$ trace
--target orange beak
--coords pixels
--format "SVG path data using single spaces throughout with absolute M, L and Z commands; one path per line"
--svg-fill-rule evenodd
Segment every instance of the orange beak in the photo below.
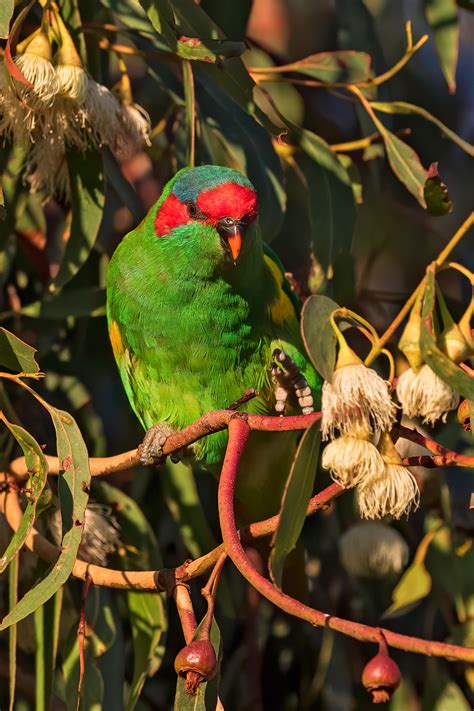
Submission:
M 240 232 L 236 230 L 232 233 L 227 235 L 227 241 L 234 261 L 235 263 L 241 251 L 242 245 L 242 236 Z

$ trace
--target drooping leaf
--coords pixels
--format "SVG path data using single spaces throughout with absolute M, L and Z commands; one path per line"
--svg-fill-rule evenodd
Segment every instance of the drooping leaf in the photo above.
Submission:
M 433 323 L 435 300 L 435 274 L 433 268 L 428 268 L 426 279 L 426 285 L 422 307 L 422 315 L 420 345 L 421 352 L 424 360 L 438 376 L 455 390 L 470 400 L 474 400 L 474 381 L 468 374 L 452 361 L 441 351 L 437 344 Z
M 452 211 L 452 202 L 449 196 L 448 189 L 439 174 L 438 163 L 432 163 L 427 172 L 427 177 L 424 188 L 424 195 L 429 213 L 436 216 L 442 216 Z
M 29 491 L 26 508 L 23 513 L 20 524 L 8 545 L 0 560 L 0 573 L 4 571 L 16 554 L 20 550 L 34 523 L 36 516 L 36 508 L 38 500 L 46 484 L 48 467 L 42 450 L 36 440 L 24 429 L 18 425 L 12 424 L 2 415 L 2 419 L 23 450 L 27 468 L 30 474 L 27 487 Z
M 474 146 L 461 138 L 438 119 L 425 109 L 416 105 L 405 102 L 394 101 L 392 102 L 371 102 L 371 106 L 374 110 L 390 114 L 395 114 L 418 115 L 424 118 L 434 124 L 440 129 L 441 133 L 451 140 L 470 156 L 474 158 Z
M 91 317 L 102 316 L 105 312 L 106 294 L 105 289 L 97 286 L 90 287 L 82 287 L 66 289 L 58 294 L 48 294 L 40 301 L 33 302 L 21 308 L 19 312 L 20 313 L 31 318 L 56 319 L 64 319 L 70 316 L 77 317 Z
M 142 204 L 131 182 L 126 179 L 112 152 L 108 147 L 104 147 L 102 152 L 104 163 L 104 171 L 106 179 L 116 194 L 120 201 L 130 212 L 136 225 L 143 219 L 145 212 Z
M 14 0 L 4 0 L 0 6 L 0 38 L 6 38 L 8 35 L 10 22 L 13 15 L 14 7 Z
M 31 373 L 35 373 L 39 372 L 39 367 L 34 356 L 37 351 L 5 328 L 0 327 L 0 364 L 16 372 Z
M 336 361 L 336 337 L 329 321 L 329 316 L 339 305 L 331 299 L 323 295 L 312 295 L 305 302 L 302 309 L 301 322 L 302 336 L 308 353 L 315 368 L 325 380 L 331 381 Z
M 133 652 L 133 675 L 128 692 L 125 707 L 127 711 L 131 711 L 135 706 L 147 676 L 154 674 L 160 666 L 164 655 L 164 640 L 167 628 L 167 615 L 162 595 L 136 591 L 128 591 L 127 596 L 128 613 L 132 632 Z M 119 523 L 122 546 L 120 550 L 118 568 L 125 570 L 141 570 L 158 569 L 162 567 L 162 563 L 154 533 L 137 503 L 123 492 L 115 487 L 102 482 L 94 485 L 94 499 L 113 508 Z
M 2 222 L 0 232 L 0 246 L 3 250 L 6 242 L 14 227 L 17 217 L 18 207 L 27 200 L 25 194 L 22 188 L 22 174 L 27 154 L 27 150 L 19 146 L 14 146 L 10 151 L 7 162 L 2 175 L 0 176 L 2 187 L 4 204 L 2 206 Z
M 421 163 L 418 155 L 414 149 L 387 129 L 385 129 L 382 135 L 384 140 L 385 147 L 388 160 L 393 171 L 398 178 L 415 197 L 421 206 L 426 208 L 427 206 L 424 194 L 424 188 L 427 176 L 427 172 Z
M 17 648 L 17 625 L 13 624 L 9 630 L 9 711 L 13 711 L 15 702 L 16 678 L 16 674 L 17 660 L 16 656 Z M 9 610 L 13 610 L 17 603 L 18 597 L 19 565 L 19 557 L 17 553 L 9 569 L 8 578 L 8 586 Z
M 448 85 L 450 93 L 453 94 L 456 89 L 456 72 L 458 57 L 459 33 L 459 21 L 457 4 L 455 0 L 424 0 L 424 10 L 427 21 L 432 31 L 436 48 L 442 71 Z
M 279 523 L 272 540 L 272 549 L 270 559 L 270 574 L 274 583 L 281 588 L 285 561 L 287 556 L 295 547 L 300 536 L 306 517 L 306 513 L 309 500 L 312 494 L 319 456 L 320 438 L 320 423 L 316 422 L 306 430 L 299 444 L 289 475 L 282 498 Z
M 350 182 L 342 181 L 337 173 L 326 164 L 326 155 L 319 163 L 318 159 L 326 147 L 322 141 L 320 145 L 318 141 L 318 154 L 314 150 L 311 158 L 307 155 L 299 158 L 298 163 L 304 172 L 306 178 L 309 194 L 310 213 L 312 220 L 312 241 L 314 256 L 325 272 L 333 265 L 337 257 L 341 254 L 350 254 L 356 214 L 354 194 Z M 328 159 L 339 161 L 337 157 L 333 155 Z
M 320 81 L 328 83 L 356 83 L 367 81 L 371 75 L 371 57 L 368 53 L 348 50 L 340 50 L 342 51 L 324 52 L 318 53 L 284 66 L 285 70 L 300 73 Z
M 35 711 L 48 711 L 50 706 L 59 637 L 59 627 L 63 596 L 63 588 L 60 588 L 53 597 L 37 609 L 34 614 L 36 647 L 35 654 L 35 675 L 36 679 L 35 690 Z
M 67 154 L 68 165 L 71 188 L 71 199 L 72 219 L 70 233 L 66 246 L 57 277 L 54 281 L 54 288 L 58 289 L 64 286 L 80 269 L 88 257 L 96 240 L 102 219 L 105 198 L 104 191 L 103 162 L 101 153 L 93 150 L 83 152 L 76 148 L 70 147 Z
M 384 617 L 392 617 L 399 614 L 403 614 L 406 608 L 422 600 L 430 593 L 432 582 L 431 577 L 424 564 L 425 563 L 415 561 L 405 572 L 393 591 L 392 596 L 393 602 L 384 614 Z
M 33 588 L 27 592 L 14 608 L 3 618 L 0 629 L 4 629 L 27 616 L 52 597 L 55 593 L 67 580 L 72 570 L 80 543 L 84 522 L 85 511 L 89 497 L 90 475 L 88 453 L 77 424 L 69 414 L 50 406 L 49 410 L 55 427 L 58 457 L 61 463 L 62 471 L 58 479 L 58 488 L 60 503 L 63 533 L 61 552 L 56 562 Z

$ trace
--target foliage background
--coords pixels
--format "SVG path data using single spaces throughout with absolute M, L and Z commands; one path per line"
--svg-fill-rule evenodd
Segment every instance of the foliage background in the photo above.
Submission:
M 82 215 L 85 228 L 72 221 L 68 204 L 30 193 L 22 178 L 22 158 L 15 146 L 5 142 L 0 154 L 5 215 L 0 225 L 0 318 L 5 326 L 39 350 L 40 368 L 48 374 L 37 388 L 49 402 L 74 414 L 92 455 L 99 456 L 135 448 L 143 434 L 130 411 L 111 355 L 104 316 L 104 277 L 108 260 L 120 239 L 154 203 L 167 179 L 190 160 L 191 117 L 195 111 L 196 162 L 224 163 L 248 173 L 260 193 L 264 234 L 297 279 L 303 293 L 324 293 L 367 316 L 380 329 L 389 323 L 432 259 L 472 208 L 471 157 L 419 116 L 379 114 L 387 128 L 400 134 L 417 152 L 424 167 L 437 161 L 454 207 L 449 214 L 432 217 L 389 169 L 380 140 L 364 150 L 351 151 L 343 169 L 327 145 L 354 141 L 375 131 L 372 122 L 353 98 L 341 90 L 265 83 L 275 103 L 294 128 L 289 131 L 262 91 L 256 90 L 253 104 L 250 80 L 236 59 L 221 59 L 228 71 L 200 59 L 199 48 L 189 56 L 196 94 L 181 71 L 187 43 L 172 47 L 166 31 L 157 35 L 141 6 L 133 0 L 62 0 L 59 5 L 77 41 L 77 10 L 84 24 L 89 69 L 95 79 L 111 87 L 119 76 L 115 52 L 98 47 L 99 38 L 147 53 L 125 55 L 136 101 L 148 110 L 153 126 L 151 147 L 119 166 L 107 151 L 70 157 L 70 176 L 79 188 L 73 195 L 72 215 Z M 158 9 L 162 21 L 170 10 L 177 15 L 181 36 L 210 38 L 212 18 L 235 44 L 218 48 L 225 53 L 241 52 L 244 37 L 250 47 L 241 58 L 250 67 L 289 63 L 318 52 L 348 49 L 370 53 L 375 76 L 391 68 L 406 50 L 405 22 L 412 20 L 414 40 L 427 31 L 432 36 L 401 72 L 378 89 L 377 101 L 405 101 L 424 107 L 469 143 L 474 139 L 474 85 L 472 81 L 474 13 L 445 1 L 459 19 L 459 54 L 455 93 L 450 93 L 436 52 L 435 39 L 453 44 L 457 38 L 439 39 L 440 26 L 429 27 L 424 13 L 432 1 L 359 0 L 313 3 L 295 0 L 257 0 L 236 3 L 202 0 L 199 8 L 186 0 L 141 4 Z M 364 709 L 370 706 L 358 679 L 371 650 L 356 642 L 294 622 L 253 597 L 236 573 L 227 575 L 218 614 L 224 653 L 220 692 L 226 709 Z M 122 535 L 129 563 L 138 569 L 174 565 L 208 550 L 219 536 L 215 510 L 215 483 L 205 474 L 190 475 L 184 467 L 173 472 L 142 470 L 112 476 L 110 486 L 94 485 L 92 498 L 125 507 Z M 467 571 L 472 555 L 459 560 L 453 550 L 469 539 L 474 523 L 467 506 L 473 475 L 437 471 L 425 480 L 422 509 L 408 521 L 395 523 L 414 553 L 425 532 L 442 524 L 444 539 L 436 541 L 426 562 L 432 581 L 432 594 L 422 599 L 386 624 L 404 633 L 467 643 L 472 632 L 473 600 Z M 381 582 L 352 578 L 339 562 L 338 538 L 358 518 L 350 495 L 305 525 L 312 602 L 321 609 L 376 625 L 390 603 L 395 580 Z M 135 624 L 132 601 L 123 593 L 96 588 L 87 599 L 87 619 L 96 636 L 87 653 L 97 661 L 87 665 L 81 708 L 121 709 L 123 689 L 132 684 Z M 389 706 L 394 709 L 470 709 L 473 679 L 461 665 L 396 653 L 405 681 Z M 172 660 L 184 642 L 171 605 L 167 624 L 161 603 L 149 608 L 142 598 L 137 613 L 163 629 L 152 667 L 160 670 L 145 685 L 137 709 L 166 709 L 172 705 L 176 683 Z M 74 580 L 65 590 L 54 704 L 72 703 L 70 694 L 77 686 L 76 629 L 81 592 Z M 0 386 L 1 409 L 54 452 L 54 434 L 43 412 L 24 392 Z M 17 708 L 39 707 L 31 687 L 35 668 L 32 617 L 19 625 Z M 442 442 L 459 450 L 472 445 L 452 421 L 441 433 Z M 20 563 L 20 592 L 32 585 L 36 563 L 23 554 Z M 460 314 L 463 295 L 457 279 L 445 282 L 452 310 Z M 0 634 L 1 676 L 7 668 L 7 633 Z M 5 460 L 12 456 L 12 439 L 6 429 L 0 435 Z M 473 250 L 464 245 L 459 260 L 473 268 Z M 25 33 L 36 24 L 41 13 L 35 5 L 25 25 Z M 126 33 L 96 29 L 107 23 L 127 28 Z M 318 471 L 317 489 L 328 483 L 328 474 Z M 138 504 L 137 510 L 120 498 L 123 490 Z M 7 707 L 7 689 L 1 684 L 0 707 Z M 2 584 L 2 608 L 7 604 L 5 575 Z M 197 587 L 194 591 L 197 610 L 203 611 Z M 458 578 L 450 576 L 451 565 L 459 565 Z M 104 209 L 95 198 L 104 190 Z

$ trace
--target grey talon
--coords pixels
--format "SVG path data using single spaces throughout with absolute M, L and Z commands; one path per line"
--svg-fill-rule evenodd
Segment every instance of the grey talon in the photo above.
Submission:
M 159 466 L 164 463 L 166 456 L 163 452 L 163 448 L 169 436 L 174 433 L 174 429 L 165 423 L 159 423 L 151 427 L 146 433 L 142 443 L 139 447 L 140 460 L 143 466 L 147 466 L 154 465 Z
M 294 392 L 297 398 L 300 407 L 303 414 L 311 414 L 314 410 L 314 404 L 311 389 L 308 384 L 306 379 L 303 375 L 293 359 L 280 349 L 274 349 L 272 356 L 274 362 L 271 367 L 271 375 L 275 385 L 275 409 L 277 413 L 284 414 L 287 399 L 290 392 Z

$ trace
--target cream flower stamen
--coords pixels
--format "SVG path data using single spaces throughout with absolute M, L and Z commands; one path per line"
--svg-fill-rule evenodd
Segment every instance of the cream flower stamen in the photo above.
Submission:
M 384 465 L 383 469 L 375 476 L 365 478 L 361 483 L 358 489 L 358 502 L 360 514 L 363 518 L 372 519 L 381 518 L 389 514 L 396 519 L 418 507 L 420 494 L 416 480 L 412 473 L 405 467 L 388 433 L 382 433 L 378 446 Z
M 383 459 L 375 446 L 370 440 L 370 433 L 359 426 L 354 428 L 352 434 L 345 434 L 333 440 L 325 447 L 322 457 L 322 466 L 329 471 L 333 480 L 345 488 L 353 487 L 369 478 L 376 478 L 383 471 L 384 465 Z
M 390 396 L 387 384 L 373 369 L 366 367 L 351 349 L 347 346 L 341 346 L 335 371 L 331 382 L 324 382 L 322 393 L 322 431 L 323 439 L 335 437 L 336 431 L 346 434 L 351 434 L 357 426 L 361 425 L 371 433 L 383 430 L 389 430 L 396 417 L 396 406 Z
M 21 54 L 17 55 L 14 60 L 24 77 L 32 84 L 33 88 L 28 87 L 15 79 L 15 86 L 22 99 L 29 103 L 39 100 L 50 106 L 57 93 L 58 86 L 55 68 L 52 63 L 52 49 L 46 33 L 41 29 L 35 33 Z
M 409 553 L 408 545 L 398 531 L 391 527 L 378 522 L 364 521 L 350 527 L 340 538 L 339 547 L 342 565 L 353 576 L 377 579 L 400 574 L 408 561 Z
M 404 413 L 409 417 L 420 417 L 427 424 L 433 425 L 440 419 L 445 423 L 448 412 L 456 408 L 460 401 L 460 396 L 452 387 L 441 379 L 426 363 L 417 373 L 410 368 L 400 375 L 397 382 L 396 391 Z

